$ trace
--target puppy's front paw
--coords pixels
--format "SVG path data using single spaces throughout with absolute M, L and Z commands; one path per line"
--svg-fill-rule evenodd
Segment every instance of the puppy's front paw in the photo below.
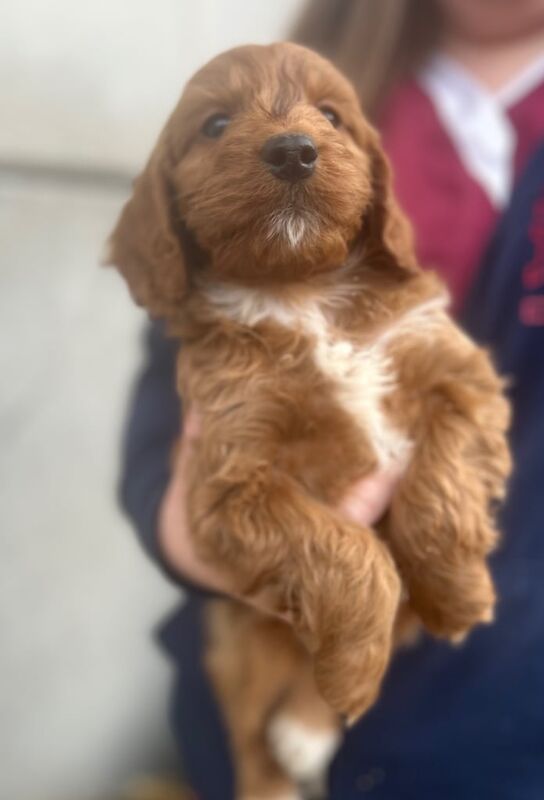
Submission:
M 384 674 L 390 659 L 395 623 L 400 597 L 400 579 L 387 560 L 375 572 L 372 581 L 366 581 L 366 593 L 357 605 L 356 600 L 344 604 L 339 620 L 347 624 L 342 625 L 336 620 L 329 627 L 328 636 L 323 638 L 321 646 L 314 656 L 314 674 L 318 690 L 327 704 L 351 726 L 377 699 Z
M 365 657 L 356 658 L 349 651 L 349 643 L 346 648 L 321 657 L 316 658 L 314 667 L 317 686 L 322 697 L 334 711 L 342 717 L 348 726 L 354 723 L 377 699 L 382 679 L 389 657 L 389 647 L 370 645 Z
M 448 639 L 455 644 L 462 644 L 475 625 L 490 624 L 494 621 L 496 597 L 492 581 L 486 563 L 479 561 L 472 561 L 444 571 L 431 582 L 427 579 L 424 587 L 415 585 L 413 595 L 411 594 L 412 605 L 417 611 L 425 625 L 433 634 Z

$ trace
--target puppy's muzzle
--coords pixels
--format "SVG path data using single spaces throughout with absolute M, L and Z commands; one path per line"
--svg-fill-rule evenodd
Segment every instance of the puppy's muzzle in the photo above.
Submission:
M 284 134 L 275 136 L 267 140 L 261 151 L 261 158 L 267 165 L 270 172 L 278 179 L 295 182 L 308 178 L 313 174 L 318 156 L 317 148 L 314 142 L 309 136 L 301 134 Z

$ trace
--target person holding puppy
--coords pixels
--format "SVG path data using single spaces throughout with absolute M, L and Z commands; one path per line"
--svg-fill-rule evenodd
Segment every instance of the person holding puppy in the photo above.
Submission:
M 544 256 L 541 233 L 544 228 L 544 4 L 539 0 L 436 0 L 432 2 L 316 2 L 310 3 L 296 38 L 332 58 L 359 87 L 363 107 L 374 116 L 395 171 L 397 195 L 414 224 L 420 263 L 438 269 L 450 286 L 458 313 L 472 334 L 492 348 L 501 371 L 513 377 L 514 422 L 512 440 L 517 468 L 503 517 L 504 541 L 493 563 L 500 601 L 495 625 L 475 632 L 459 650 L 427 639 L 396 655 L 379 702 L 348 735 L 330 773 L 329 797 L 345 800 L 362 796 L 389 798 L 538 798 L 544 790 L 544 708 L 544 596 L 541 577 L 544 558 L 544 505 L 539 487 L 544 469 Z M 190 782 L 204 800 L 226 800 L 232 780 L 224 737 L 199 658 L 201 647 L 201 591 L 224 591 L 222 581 L 193 552 L 184 517 L 185 468 L 198 427 L 198 418 L 185 418 L 182 445 L 173 470 L 170 466 L 170 450 L 179 433 L 180 408 L 175 390 L 174 367 L 176 346 L 166 340 L 160 326 L 152 326 L 148 338 L 148 360 L 137 388 L 127 431 L 122 499 L 151 554 L 191 593 L 188 603 L 163 631 L 163 641 L 181 668 L 172 714 Z M 343 512 L 361 524 L 372 525 L 386 509 L 398 476 L 378 473 L 356 484 L 343 504 Z

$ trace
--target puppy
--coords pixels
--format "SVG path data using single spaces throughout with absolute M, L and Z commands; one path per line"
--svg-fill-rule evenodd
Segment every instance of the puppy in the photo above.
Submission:
M 186 405 L 196 405 L 203 424 L 187 487 L 190 530 L 200 557 L 222 571 L 231 590 L 250 605 L 221 600 L 210 605 L 208 664 L 230 733 L 237 770 L 237 797 L 255 800 L 297 798 L 300 784 L 315 785 L 336 749 L 340 716 L 352 722 L 375 701 L 390 658 L 397 621 L 409 612 L 435 635 L 458 640 L 477 624 L 492 621 L 495 597 L 486 559 L 497 540 L 491 504 L 503 494 L 510 463 L 505 437 L 510 411 L 489 358 L 447 317 L 448 294 L 438 279 L 417 265 L 410 230 L 392 195 L 389 172 L 377 135 L 362 114 L 353 88 L 331 64 L 309 50 L 290 44 L 240 47 L 215 58 L 190 80 L 135 187 L 111 237 L 111 261 L 123 274 L 136 300 L 180 338 L 179 389 Z M 403 473 L 389 509 L 374 530 L 345 520 L 334 508 L 355 479 L 393 465 Z

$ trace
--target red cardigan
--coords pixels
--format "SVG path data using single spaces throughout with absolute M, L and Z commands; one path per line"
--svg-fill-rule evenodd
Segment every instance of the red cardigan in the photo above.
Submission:
M 396 192 L 402 205 L 414 224 L 419 258 L 423 265 L 439 270 L 451 289 L 455 309 L 459 310 L 475 277 L 500 213 L 491 203 L 486 193 L 472 176 L 467 173 L 430 100 L 414 79 L 401 83 L 390 93 L 381 111 L 379 123 L 385 148 L 393 165 Z M 544 81 L 508 111 L 517 135 L 515 173 L 517 178 L 544 137 Z

